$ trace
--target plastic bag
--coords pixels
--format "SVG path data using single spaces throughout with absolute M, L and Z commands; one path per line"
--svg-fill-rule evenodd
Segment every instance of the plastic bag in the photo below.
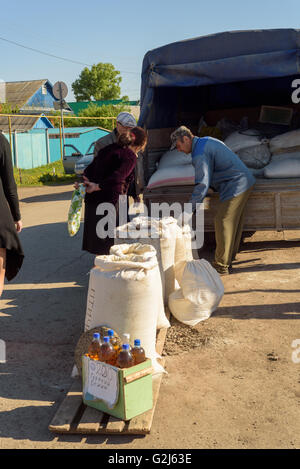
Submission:
M 81 217 L 82 209 L 82 204 L 85 194 L 85 187 L 83 184 L 79 184 L 79 187 L 73 192 L 70 206 L 68 214 L 68 232 L 71 237 L 75 236 L 79 230 L 80 226 Z

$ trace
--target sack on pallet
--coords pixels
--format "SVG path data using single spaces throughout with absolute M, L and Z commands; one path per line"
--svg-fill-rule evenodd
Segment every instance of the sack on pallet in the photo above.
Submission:
M 168 151 L 162 155 L 158 163 L 158 169 L 169 168 L 173 166 L 192 164 L 192 159 L 191 154 L 186 154 L 175 149 L 173 150 Z
M 224 294 L 224 287 L 221 278 L 217 272 L 208 261 L 201 259 L 187 262 L 181 280 L 181 289 L 183 300 L 180 295 L 171 295 L 171 301 L 169 302 L 170 312 L 175 311 L 176 318 L 182 322 L 186 320 L 195 324 L 203 319 L 207 319 L 218 306 Z M 180 304 L 182 309 L 180 310 Z
M 85 324 L 85 331 L 101 325 L 111 327 L 120 336 L 124 333 L 130 333 L 132 340 L 139 337 L 147 355 L 152 361 L 155 373 L 165 371 L 157 361 L 158 355 L 156 351 L 156 334 L 158 318 L 158 311 L 162 311 L 163 303 L 161 284 L 155 249 L 151 246 L 139 244 L 125 244 L 117 247 L 114 254 L 95 257 L 95 266 L 90 273 Z M 167 323 L 164 327 L 169 327 L 169 321 L 165 318 Z
M 206 311 L 200 306 L 184 298 L 183 294 L 181 289 L 178 289 L 169 296 L 169 309 L 173 316 L 180 322 L 190 326 L 194 326 L 200 322 L 209 318 L 211 313 Z
M 264 178 L 295 178 L 300 177 L 300 158 L 286 158 L 288 159 L 273 161 L 268 165 L 264 169 Z
M 151 245 L 155 248 L 160 271 L 164 302 L 166 306 L 168 303 L 168 297 L 175 289 L 175 275 L 174 268 L 177 225 L 176 219 L 172 217 L 164 217 L 161 219 L 141 216 L 133 218 L 129 223 L 116 228 L 115 244 L 132 243 L 139 243 Z
M 141 259 L 140 258 L 141 254 L 143 257 L 145 252 L 150 251 L 151 255 L 155 252 L 156 266 L 154 267 L 155 277 L 155 284 L 153 276 L 153 294 L 155 291 L 155 299 L 157 302 L 157 321 L 156 325 L 157 329 L 166 328 L 170 327 L 170 323 L 166 316 L 165 312 L 161 279 L 161 276 L 156 254 L 156 250 L 153 246 L 139 243 L 132 244 L 120 244 L 115 245 L 110 248 L 110 255 L 118 256 L 120 259 L 125 258 L 126 264 L 128 261 L 128 257 L 131 256 L 131 261 L 135 262 L 136 268 L 139 268 L 139 263 Z M 153 306 L 155 309 L 155 300 Z
M 183 185 L 195 185 L 195 170 L 193 164 L 182 164 L 180 165 L 175 165 L 170 167 L 158 168 L 152 175 L 149 180 L 147 187 L 149 189 L 160 187 L 172 186 Z
M 281 153 L 285 152 L 290 149 L 294 149 L 298 152 L 300 149 L 300 129 L 295 130 L 291 131 L 278 135 L 270 140 L 270 150 L 272 154 Z

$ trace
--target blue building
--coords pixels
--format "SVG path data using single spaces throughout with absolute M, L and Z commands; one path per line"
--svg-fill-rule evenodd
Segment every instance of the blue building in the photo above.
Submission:
M 89 146 L 100 138 L 108 134 L 109 132 L 103 129 L 96 127 L 73 127 L 71 128 L 65 128 L 64 137 L 65 135 L 65 154 L 68 155 L 74 151 L 71 147 L 72 146 L 79 150 L 83 154 L 85 154 L 89 148 Z M 56 161 L 61 158 L 60 133 L 60 129 L 54 128 L 48 131 L 51 160 L 51 162 Z
M 61 149 L 60 130 L 56 128 L 38 127 L 25 131 L 18 131 L 14 130 L 10 135 L 7 131 L 3 133 L 11 145 L 13 165 L 22 169 L 29 169 L 48 164 L 61 159 Z M 65 129 L 65 155 L 69 156 L 74 152 L 78 151 L 85 154 L 92 143 L 110 132 L 96 127 L 85 128 L 81 127 Z M 43 118 L 41 117 L 37 122 Z
M 13 109 L 17 109 L 17 112 L 24 114 L 37 114 L 50 112 L 55 110 L 54 106 L 54 102 L 58 101 L 54 96 L 52 92 L 52 84 L 46 79 L 41 79 L 39 80 L 8 82 L 5 83 L 5 91 L 4 89 L 5 102 L 10 105 Z M 70 107 L 66 110 L 70 112 L 72 111 Z

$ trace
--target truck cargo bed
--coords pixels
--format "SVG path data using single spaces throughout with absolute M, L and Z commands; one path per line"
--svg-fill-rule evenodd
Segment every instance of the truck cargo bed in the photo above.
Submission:
M 254 189 L 247 204 L 244 227 L 244 231 L 271 230 L 291 230 L 300 229 L 300 178 L 293 178 L 289 179 L 257 179 Z M 177 202 L 183 204 L 189 202 L 194 186 L 175 186 L 163 187 L 149 190 L 146 187 L 143 194 L 144 202 L 148 209 L 151 214 L 151 203 L 161 203 L 166 202 L 170 204 Z M 219 199 L 218 194 L 212 192 L 205 198 L 204 203 L 205 213 L 204 211 L 205 231 L 214 231 L 214 224 L 213 222 Z

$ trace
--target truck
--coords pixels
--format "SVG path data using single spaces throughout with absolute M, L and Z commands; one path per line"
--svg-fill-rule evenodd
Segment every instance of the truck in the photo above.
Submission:
M 174 185 L 152 188 L 147 187 L 161 157 L 170 147 L 170 135 L 179 125 L 184 125 L 191 129 L 194 135 L 199 135 L 199 120 L 204 120 L 207 130 L 215 129 L 220 120 L 231 123 L 240 123 L 246 116 L 249 127 L 259 127 L 267 135 L 272 136 L 300 128 L 300 106 L 296 86 L 300 86 L 300 30 L 288 29 L 232 31 L 208 35 L 166 45 L 147 52 L 143 59 L 141 93 L 141 110 L 138 124 L 148 131 L 148 144 L 138 161 L 138 186 L 150 214 L 152 202 L 171 204 L 177 202 L 184 204 L 190 200 L 194 185 Z M 282 178 L 258 178 L 246 208 L 244 231 L 271 230 L 300 230 L 300 177 Z M 214 217 L 218 204 L 218 194 L 210 190 L 204 201 L 205 232 L 214 231 Z M 284 114 L 288 109 L 293 117 L 288 122 L 284 121 Z M 261 117 L 263 109 L 269 117 L 263 123 Z M 300 159 L 300 147 L 293 149 L 299 151 Z M 276 111 L 272 118 L 272 109 Z

